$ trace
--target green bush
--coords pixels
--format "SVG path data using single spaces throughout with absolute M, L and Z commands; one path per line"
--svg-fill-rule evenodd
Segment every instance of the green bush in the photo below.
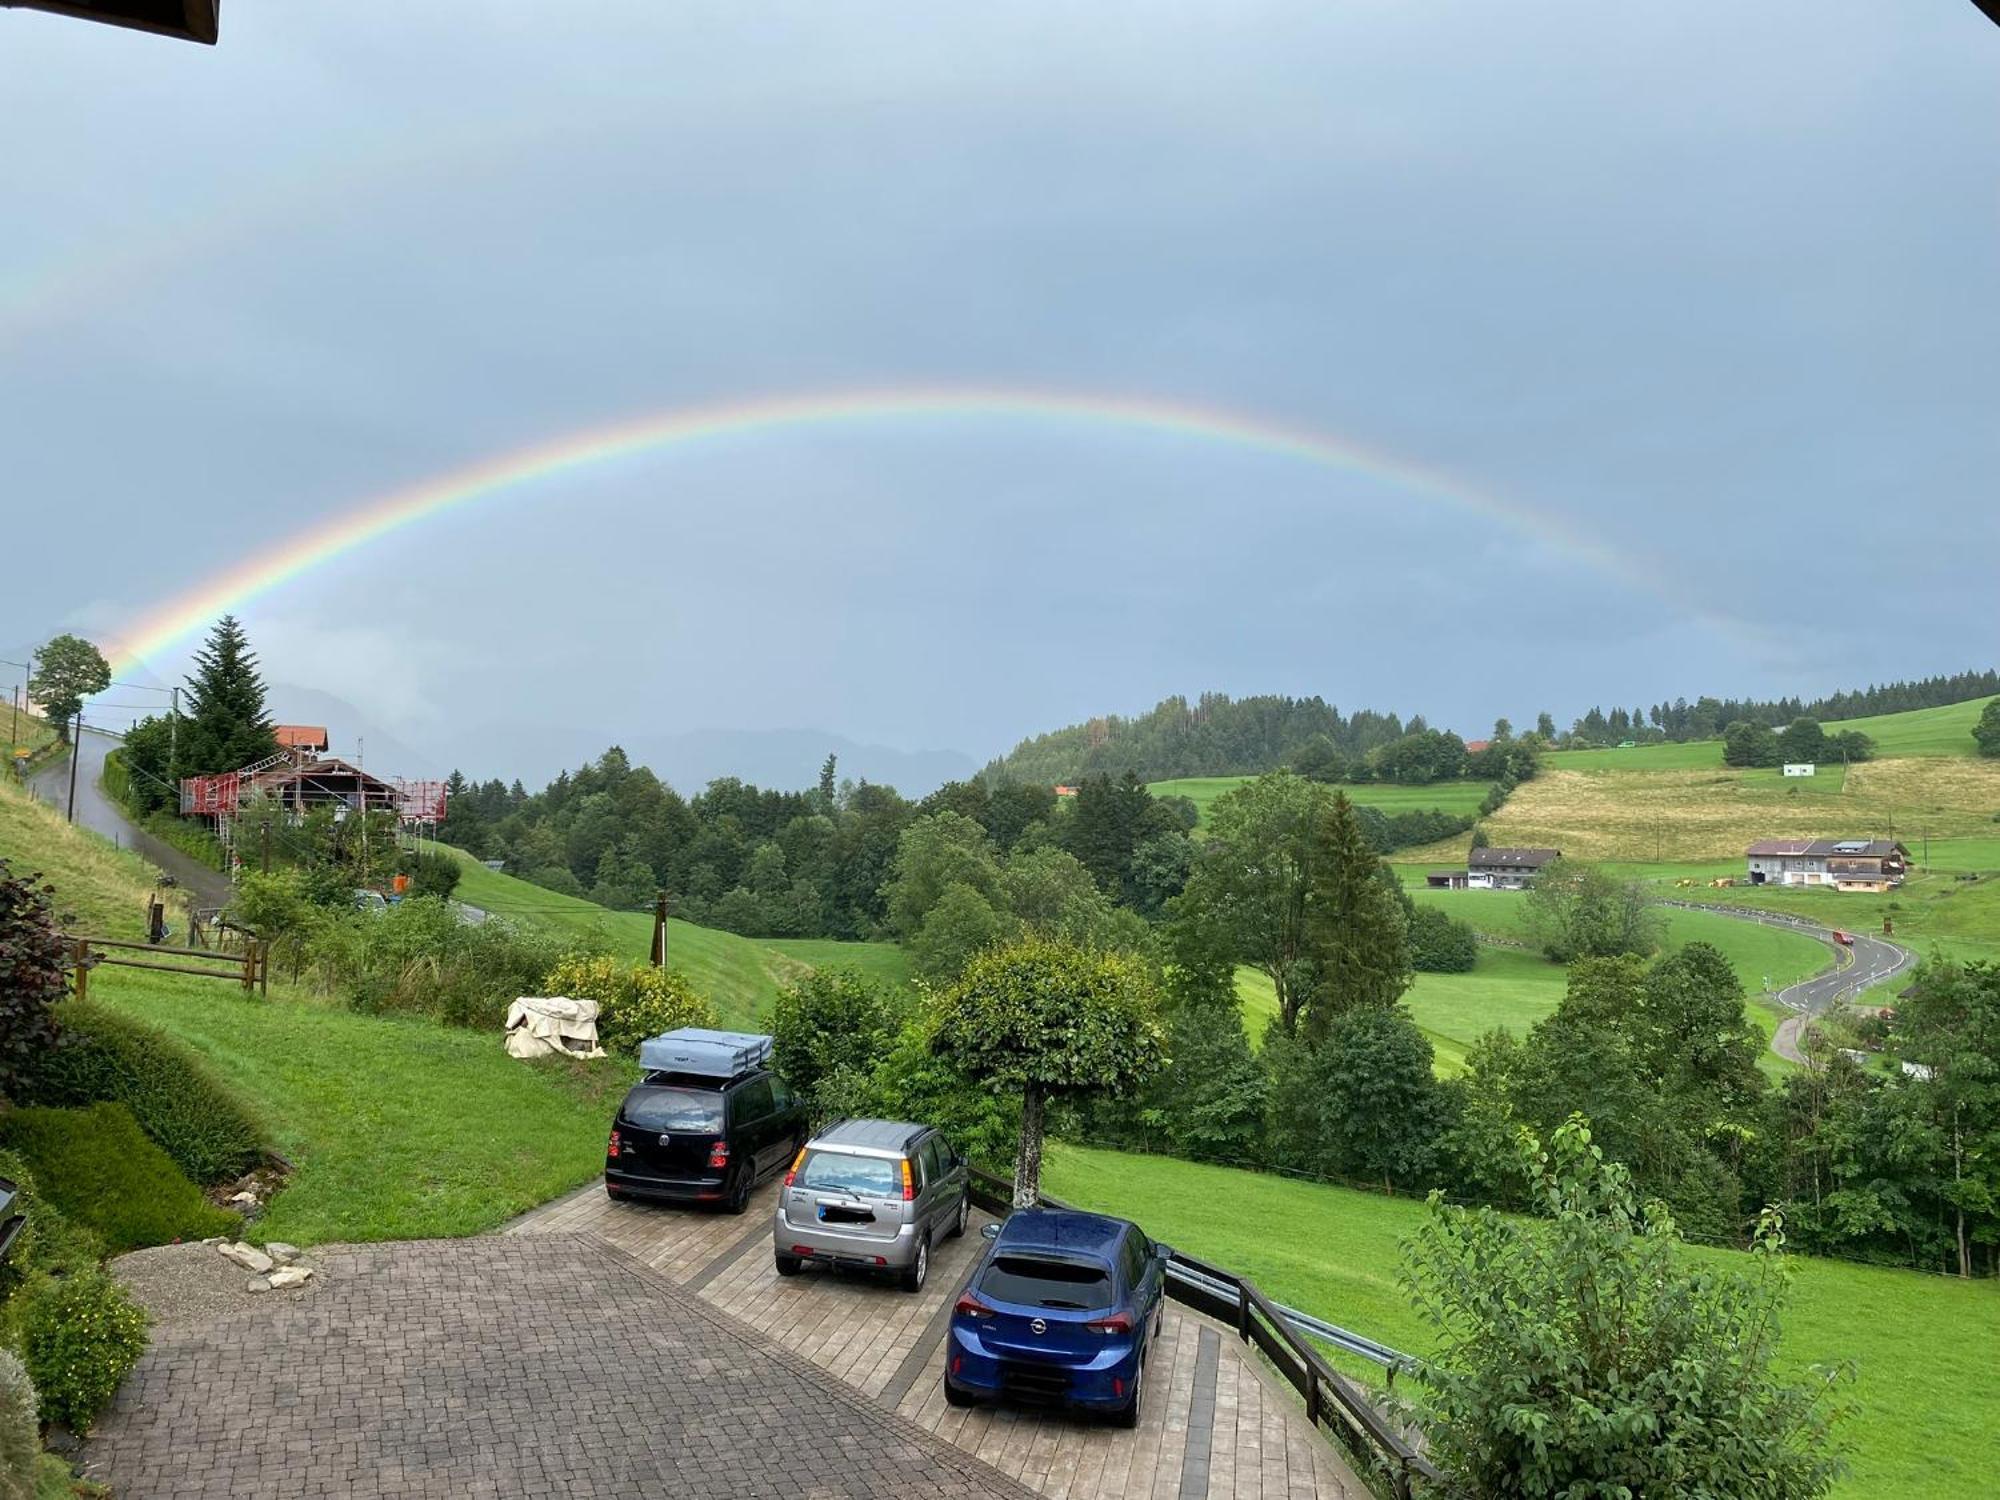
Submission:
M 12 1353 L 0 1348 L 0 1500 L 32 1500 L 40 1456 L 37 1397 L 24 1366 Z
M 779 990 L 772 1014 L 775 1068 L 800 1095 L 812 1102 L 817 1116 L 829 1118 L 834 1106 L 820 1099 L 820 1083 L 843 1071 L 866 1076 L 890 1048 L 904 1018 L 904 1007 L 886 990 L 850 967 L 837 965 L 815 970 Z
M 332 915 L 315 931 L 308 945 L 308 964 L 319 984 L 362 1013 L 421 1014 L 450 1024 L 498 1029 L 513 998 L 539 993 L 543 978 L 562 957 L 564 941 L 556 936 L 496 918 L 479 924 L 464 922 L 449 904 L 432 897 L 412 897 L 382 912 L 350 911 Z
M 453 894 L 462 875 L 462 866 L 456 858 L 440 853 L 406 851 L 398 858 L 397 871 L 410 877 L 409 896 L 428 896 L 446 900 Z
M 192 1050 L 153 1026 L 87 1002 L 70 1001 L 57 1009 L 65 1043 L 48 1053 L 29 1095 L 36 1104 L 77 1107 L 112 1100 L 129 1108 L 149 1137 L 196 1183 L 210 1184 L 237 1177 L 255 1165 L 263 1153 L 263 1135 L 256 1121 Z
M 684 1026 L 715 1026 L 718 1018 L 712 1006 L 695 993 L 688 981 L 678 974 L 647 965 L 626 964 L 612 957 L 570 954 L 552 968 L 543 981 L 542 994 L 597 1001 L 600 1007 L 598 1030 L 600 1044 L 611 1056 L 635 1057 L 642 1040 Z
M 110 1255 L 133 1249 L 230 1232 L 241 1227 L 237 1216 L 212 1206 L 166 1154 L 147 1137 L 125 1105 L 105 1102 L 82 1109 L 28 1108 L 0 1115 L 0 1146 L 13 1148 L 25 1161 L 43 1195 L 60 1213 L 97 1233 Z
M 62 1277 L 35 1276 L 9 1303 L 8 1313 L 19 1340 L 20 1356 L 40 1398 L 41 1420 L 85 1432 L 147 1347 L 147 1316 L 114 1278 L 100 1269 L 93 1268 Z
M 39 1271 L 61 1274 L 98 1264 L 103 1251 L 93 1232 L 72 1222 L 40 1195 L 32 1169 L 17 1153 L 0 1149 L 0 1176 L 15 1182 L 17 1192 L 12 1211 L 24 1216 L 25 1222 L 6 1261 L 0 1264 L 0 1304 L 4 1301 L 29 1274 Z
M 1417 903 L 1410 912 L 1408 929 L 1413 967 L 1420 972 L 1460 973 L 1473 971 L 1477 958 L 1477 939 L 1469 924 L 1452 918 L 1439 908 Z

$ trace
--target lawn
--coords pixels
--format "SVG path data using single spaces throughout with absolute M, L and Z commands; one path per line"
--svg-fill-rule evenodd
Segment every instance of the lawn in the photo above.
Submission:
M 1920 756 L 1970 756 L 1977 749 L 1970 733 L 1990 699 L 1980 699 L 1941 707 L 1827 723 L 1823 727 L 1829 731 L 1859 730 L 1874 739 L 1879 754 L 1885 757 Z
M 137 971 L 106 969 L 92 979 L 93 1000 L 161 1027 L 194 1048 L 274 1131 L 274 1145 L 297 1169 L 252 1236 L 296 1243 L 457 1236 L 481 1232 L 588 1180 L 601 1169 L 606 1123 L 635 1070 L 625 1062 L 515 1061 L 505 1053 L 499 1035 L 445 1027 L 427 1021 L 359 1015 L 274 984 L 269 1001 L 247 1000 L 229 986 Z
M 1784 1352 L 1801 1364 L 1853 1361 L 1861 1413 L 1845 1430 L 1854 1471 L 1836 1493 L 1850 1500 L 1915 1500 L 1989 1492 L 2000 1463 L 2000 1397 L 1987 1377 L 1993 1349 L 2000 1348 L 2000 1286 L 1801 1257 L 1794 1259 L 1795 1291 L 1785 1323 Z M 1427 1333 L 1397 1284 L 1398 1245 L 1425 1212 L 1419 1203 L 1238 1170 L 1056 1144 L 1050 1146 L 1044 1180 L 1050 1192 L 1091 1208 L 1133 1217 L 1166 1242 L 1254 1278 L 1274 1297 L 1412 1353 L 1424 1352 Z M 1735 1252 L 1696 1250 L 1692 1254 L 1741 1263 Z
M 17 711 L 11 697 L 0 696 L 0 715 L 4 715 L 11 739 L 3 742 L 6 753 L 0 755 L 0 762 L 11 762 L 13 749 L 24 749 L 32 753 L 39 752 L 55 740 L 55 731 L 41 719 L 24 711 Z M 11 765 L 0 766 L 0 772 L 11 772 Z
M 146 904 L 154 892 L 156 872 L 140 857 L 83 828 L 67 824 L 57 811 L 33 800 L 25 790 L 12 784 L 11 775 L 0 774 L 0 858 L 11 861 L 17 874 L 38 872 L 57 889 L 55 902 L 59 923 L 68 930 L 115 938 L 135 938 L 144 936 Z
M 766 1018 L 779 986 L 817 967 L 844 962 L 885 983 L 899 985 L 909 981 L 908 958 L 897 945 L 886 943 L 853 943 L 814 939 L 754 939 L 669 918 L 668 967 L 685 975 L 698 992 L 711 1000 L 726 1025 L 752 1028 Z M 637 961 L 649 957 L 653 926 L 651 914 L 614 911 L 492 871 L 456 850 L 464 868 L 455 899 L 497 914 L 562 929 Z
M 1484 780 L 1459 780 L 1420 786 L 1380 783 L 1338 786 L 1357 805 L 1375 807 L 1387 813 L 1437 809 L 1469 817 L 1475 815 L 1492 784 Z M 1244 776 L 1175 779 L 1150 784 L 1148 789 L 1156 796 L 1186 796 L 1195 803 L 1202 820 L 1206 821 L 1210 805 L 1218 798 L 1253 778 Z

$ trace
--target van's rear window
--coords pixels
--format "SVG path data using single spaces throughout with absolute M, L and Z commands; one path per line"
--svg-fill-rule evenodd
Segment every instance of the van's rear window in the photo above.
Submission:
M 623 1119 L 636 1128 L 658 1132 L 721 1133 L 723 1129 L 723 1096 L 720 1092 L 678 1087 L 642 1087 L 634 1088 L 627 1097 L 623 1109 Z
M 801 1170 L 797 1185 L 808 1189 L 839 1190 L 874 1196 L 901 1196 L 900 1165 L 889 1159 L 854 1155 L 828 1150 L 814 1150 L 808 1156 Z
M 994 1300 L 1057 1309 L 1095 1310 L 1110 1306 L 1113 1300 L 1110 1273 L 1101 1267 L 1073 1262 L 1024 1256 L 999 1255 L 981 1278 L 980 1291 Z

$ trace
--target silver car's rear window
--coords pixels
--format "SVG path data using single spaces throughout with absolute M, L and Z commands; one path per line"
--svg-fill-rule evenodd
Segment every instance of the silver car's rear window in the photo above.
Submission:
M 722 1133 L 724 1098 L 720 1092 L 678 1087 L 642 1087 L 634 1088 L 628 1095 L 623 1108 L 624 1120 L 639 1129 L 663 1132 Z
M 1094 1310 L 1110 1306 L 1114 1298 L 1110 1273 L 1102 1267 L 1023 1255 L 999 1255 L 982 1275 L 979 1290 L 993 1300 L 1057 1309 Z
M 899 1162 L 885 1158 L 860 1156 L 822 1149 L 810 1152 L 800 1170 L 797 1185 L 804 1188 L 830 1191 L 839 1190 L 874 1196 L 894 1196 L 901 1192 Z

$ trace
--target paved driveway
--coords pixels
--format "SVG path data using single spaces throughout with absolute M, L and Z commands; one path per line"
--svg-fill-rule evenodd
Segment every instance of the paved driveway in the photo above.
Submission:
M 951 1443 L 898 1418 L 806 1360 L 729 1319 L 593 1234 L 553 1234 L 341 1248 L 314 1255 L 326 1279 L 314 1297 L 283 1308 L 254 1303 L 234 1319 L 161 1332 L 90 1442 L 88 1472 L 125 1500 L 205 1496 L 671 1496 L 821 1500 L 986 1497 L 1025 1500 L 1032 1493 Z

